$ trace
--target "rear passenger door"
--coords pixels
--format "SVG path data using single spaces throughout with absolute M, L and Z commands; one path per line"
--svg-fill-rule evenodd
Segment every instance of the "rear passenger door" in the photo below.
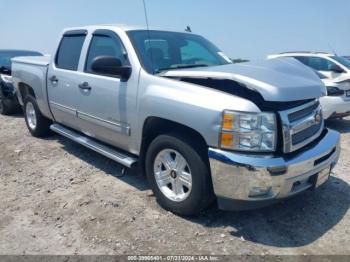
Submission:
M 127 148 L 130 136 L 130 130 L 129 121 L 127 117 L 127 99 L 131 97 L 126 94 L 133 88 L 133 81 L 123 82 L 117 77 L 103 75 L 93 72 L 91 65 L 95 58 L 102 56 L 112 56 L 120 59 L 123 65 L 130 65 L 125 48 L 121 40 L 115 32 L 103 29 L 94 31 L 87 52 L 84 71 L 80 78 L 80 85 L 85 85 L 90 88 L 86 89 L 82 88 L 80 91 L 78 106 L 78 117 L 81 124 L 82 131 L 90 136 L 121 148 Z
M 80 90 L 78 86 L 80 82 L 78 72 L 79 63 L 82 49 L 87 33 L 85 30 L 76 30 L 64 33 L 55 57 L 50 66 L 48 72 L 48 81 L 47 79 L 49 101 L 50 107 L 56 122 L 58 122 L 75 129 L 80 130 L 80 126 L 77 120 L 77 105 L 80 98 Z

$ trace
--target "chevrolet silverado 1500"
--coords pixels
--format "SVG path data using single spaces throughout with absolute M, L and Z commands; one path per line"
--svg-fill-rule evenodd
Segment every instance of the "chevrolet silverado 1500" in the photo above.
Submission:
M 55 53 L 50 60 L 46 57 L 26 57 L 13 59 L 12 74 L 20 103 L 24 106 L 25 120 L 30 133 L 38 138 L 49 134 L 50 129 L 108 157 L 127 167 L 131 167 L 137 163 L 144 167 L 150 186 L 161 206 L 178 214 L 189 215 L 198 213 L 216 200 L 220 209 L 240 210 L 260 207 L 320 186 L 327 180 L 339 157 L 340 150 L 338 133 L 325 127 L 318 98 L 325 95 L 325 87 L 317 76 L 293 59 L 278 59 L 235 65 L 214 45 L 204 38 L 196 34 L 153 30 L 132 27 L 112 26 L 92 26 L 65 30 Z

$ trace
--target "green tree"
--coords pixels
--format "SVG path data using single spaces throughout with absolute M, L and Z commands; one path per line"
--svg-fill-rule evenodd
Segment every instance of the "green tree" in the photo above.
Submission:
M 231 61 L 234 63 L 240 63 L 249 62 L 249 60 L 245 59 L 238 58 L 236 59 L 232 59 L 231 57 Z

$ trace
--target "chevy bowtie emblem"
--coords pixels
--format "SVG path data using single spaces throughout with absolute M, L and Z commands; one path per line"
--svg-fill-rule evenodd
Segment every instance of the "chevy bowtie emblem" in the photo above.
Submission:
M 321 123 L 322 119 L 322 112 L 321 111 L 317 111 L 315 115 L 315 122 L 317 125 Z

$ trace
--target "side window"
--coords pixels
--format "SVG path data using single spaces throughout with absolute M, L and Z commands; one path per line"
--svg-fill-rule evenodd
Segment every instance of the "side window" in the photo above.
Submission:
M 117 58 L 121 60 L 123 66 L 124 65 L 129 65 L 126 52 L 122 43 L 121 40 L 107 36 L 99 35 L 94 35 L 91 41 L 90 46 L 87 57 L 85 69 L 85 72 L 90 73 L 94 73 L 91 67 L 93 62 L 96 57 L 103 56 L 112 56 Z
M 56 66 L 61 69 L 76 71 L 78 68 L 79 61 L 82 48 L 83 45 L 85 40 L 85 35 L 66 35 L 68 36 L 63 36 L 56 57 Z
M 318 57 L 310 57 L 308 63 L 309 66 L 314 69 L 318 71 L 332 71 L 333 69 L 334 68 L 338 66 L 334 63 L 324 58 Z

